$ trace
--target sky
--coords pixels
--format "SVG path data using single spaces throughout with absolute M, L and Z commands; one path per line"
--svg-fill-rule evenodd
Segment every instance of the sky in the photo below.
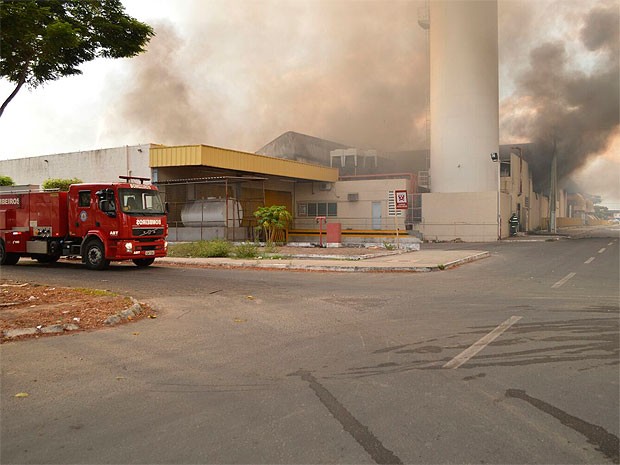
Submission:
M 98 60 L 82 65 L 83 74 L 54 81 L 35 89 L 22 89 L 0 117 L 0 159 L 23 157 L 145 143 L 180 144 L 203 144 L 254 152 L 286 131 L 295 131 L 357 147 L 391 151 L 423 148 L 427 146 L 428 57 L 426 32 L 417 24 L 427 2 L 418 0 L 123 0 L 127 13 L 153 26 L 156 34 L 145 53 L 133 59 Z M 620 0 L 498 0 L 500 103 L 500 144 L 537 142 L 540 154 L 532 169 L 544 172 L 555 140 L 561 174 L 575 182 L 583 192 L 601 195 L 605 206 L 620 210 L 619 38 Z M 14 85 L 0 78 L 0 99 L 5 100 Z

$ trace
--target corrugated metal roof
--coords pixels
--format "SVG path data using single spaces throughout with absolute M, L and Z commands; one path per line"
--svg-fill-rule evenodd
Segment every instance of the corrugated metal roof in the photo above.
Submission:
M 203 145 L 192 145 L 188 146 L 169 146 L 151 147 L 150 154 L 150 168 L 184 166 L 204 166 L 236 171 L 258 174 L 271 175 L 299 179 L 327 182 L 334 182 L 338 180 L 338 170 L 333 168 L 249 153 Z

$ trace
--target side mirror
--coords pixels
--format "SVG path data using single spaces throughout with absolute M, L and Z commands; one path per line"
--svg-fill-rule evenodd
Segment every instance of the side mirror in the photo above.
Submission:
M 170 212 L 170 207 L 168 202 L 165 202 L 164 205 L 164 209 L 166 214 L 169 214 Z
M 100 210 L 105 213 L 109 216 L 112 217 L 116 217 L 115 206 L 113 201 L 107 200 L 100 200 L 99 205 Z

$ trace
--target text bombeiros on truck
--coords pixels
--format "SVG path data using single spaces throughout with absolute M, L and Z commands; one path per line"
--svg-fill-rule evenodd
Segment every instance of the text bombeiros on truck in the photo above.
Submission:
M 167 252 L 166 236 L 168 231 L 165 205 L 156 186 L 143 183 L 147 178 L 121 177 L 126 182 L 77 184 L 70 186 L 68 192 L 20 190 L 0 190 L 0 266 L 15 265 L 21 257 L 29 257 L 43 263 L 53 263 L 63 256 L 79 256 L 89 269 L 100 270 L 106 268 L 111 261 L 132 260 L 139 268 L 151 265 L 157 257 L 164 257 Z M 142 184 L 131 183 L 138 179 Z

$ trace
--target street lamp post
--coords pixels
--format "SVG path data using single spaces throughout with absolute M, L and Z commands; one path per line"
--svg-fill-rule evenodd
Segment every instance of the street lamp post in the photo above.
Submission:
M 492 162 L 497 163 L 497 198 L 496 202 L 497 202 L 496 208 L 497 214 L 497 230 L 498 240 L 501 240 L 501 217 L 500 202 L 501 180 L 501 163 L 499 155 L 496 151 L 490 154 Z

